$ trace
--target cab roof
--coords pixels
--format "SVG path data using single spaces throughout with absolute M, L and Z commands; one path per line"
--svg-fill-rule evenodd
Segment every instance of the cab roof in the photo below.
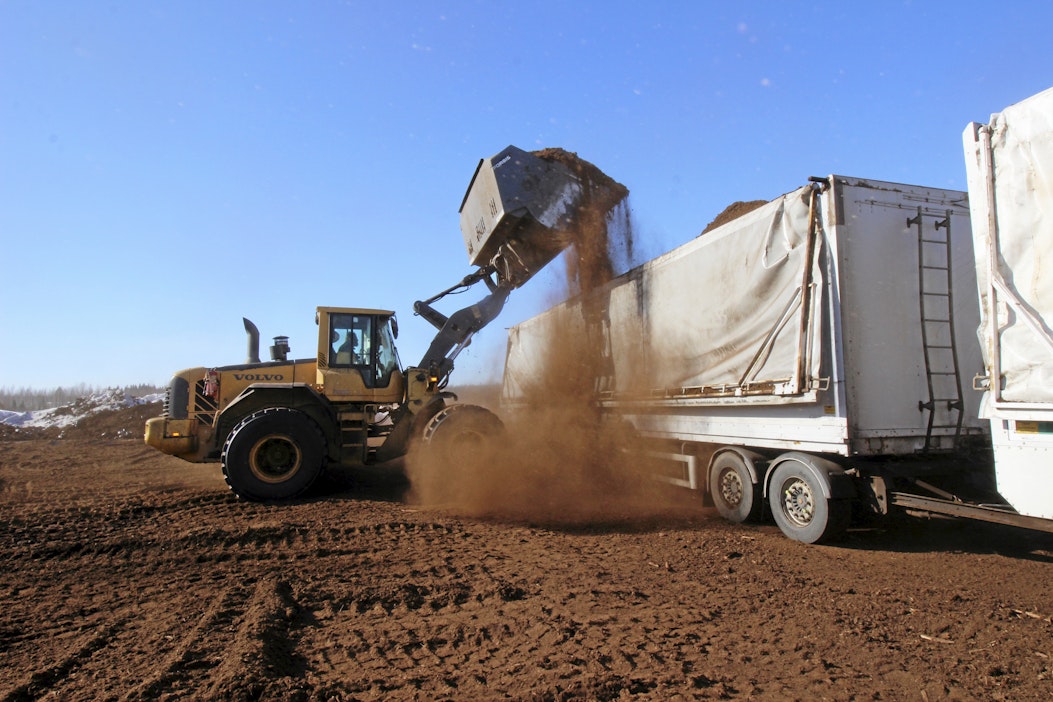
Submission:
M 375 309 L 369 308 L 337 307 L 319 306 L 316 311 L 321 312 L 344 314 L 357 314 L 370 315 L 393 316 L 396 312 L 389 310 Z

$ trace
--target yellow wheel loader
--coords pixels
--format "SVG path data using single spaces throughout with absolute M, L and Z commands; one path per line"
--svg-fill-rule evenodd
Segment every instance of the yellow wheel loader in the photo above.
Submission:
M 596 184 L 562 161 L 531 154 L 511 146 L 491 158 L 480 161 L 460 208 L 461 227 L 473 272 L 440 294 L 414 304 L 414 311 L 439 330 L 424 356 L 416 366 L 401 367 L 395 345 L 399 328 L 393 311 L 350 307 L 317 307 L 317 356 L 290 361 L 288 337 L 275 337 L 270 362 L 259 361 L 259 332 L 249 320 L 243 320 L 249 337 L 249 357 L 245 364 L 192 368 L 175 373 L 167 390 L 163 415 L 147 421 L 144 442 L 160 451 L 192 462 L 219 461 L 231 490 L 244 499 L 265 501 L 292 498 L 307 489 L 329 464 L 364 465 L 387 461 L 403 455 L 415 440 L 428 447 L 465 451 L 500 429 L 500 421 L 484 408 L 447 404 L 456 397 L 444 390 L 456 358 L 476 333 L 499 315 L 509 294 L 571 244 L 576 214 L 597 202 L 615 203 L 625 195 L 621 185 Z M 446 317 L 431 305 L 452 292 L 462 292 L 482 281 L 489 292 L 483 299 Z M 596 187 L 621 189 L 622 195 L 596 197 Z

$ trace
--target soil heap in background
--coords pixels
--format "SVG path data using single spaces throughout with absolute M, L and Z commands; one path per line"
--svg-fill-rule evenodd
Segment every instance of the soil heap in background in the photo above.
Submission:
M 669 514 L 670 504 L 660 499 L 658 484 L 642 477 L 639 453 L 633 451 L 632 433 L 626 426 L 604 421 L 597 409 L 596 380 L 608 373 L 603 328 L 608 297 L 599 292 L 615 275 L 616 267 L 625 270 L 633 264 L 633 236 L 625 204 L 629 190 L 577 155 L 558 148 L 534 152 L 538 157 L 563 164 L 581 180 L 586 192 L 570 231 L 554 233 L 573 242 L 567 258 L 568 293 L 586 297 L 586 325 L 554 330 L 526 398 L 526 409 L 502 416 L 507 430 L 497 443 L 454 465 L 439 465 L 437 458 L 424 451 L 412 454 L 408 463 L 415 499 L 423 504 L 439 505 L 477 516 L 485 515 L 533 522 L 565 524 L 603 523 Z
M 754 200 L 750 201 L 737 201 L 729 205 L 703 229 L 700 235 L 706 233 L 740 217 L 757 208 L 768 203 L 768 200 Z
M 163 410 L 160 402 L 135 405 L 119 409 L 106 409 L 90 413 L 73 423 L 64 426 L 36 427 L 14 426 L 0 423 L 0 441 L 47 440 L 66 439 L 109 441 L 123 439 L 142 439 L 144 429 L 147 419 L 160 415 Z M 75 414 L 80 404 L 84 402 L 84 398 L 80 398 L 77 402 L 56 412 L 56 415 L 67 414 Z

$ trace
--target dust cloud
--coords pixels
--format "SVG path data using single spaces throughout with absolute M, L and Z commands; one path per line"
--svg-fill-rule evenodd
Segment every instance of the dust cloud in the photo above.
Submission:
M 538 364 L 540 371 L 525 391 L 525 399 L 514 412 L 500 412 L 505 431 L 454 461 L 445 461 L 423 448 L 412 452 L 407 463 L 413 488 L 411 499 L 423 505 L 440 506 L 473 516 L 483 516 L 545 524 L 587 526 L 667 518 L 679 509 L 698 509 L 698 495 L 689 496 L 649 477 L 646 457 L 631 425 L 601 412 L 597 404 L 600 380 L 609 373 L 605 337 L 598 322 L 606 316 L 605 295 L 590 295 L 611 281 L 617 270 L 625 270 L 634 263 L 635 245 L 627 201 L 629 190 L 577 155 L 560 149 L 545 149 L 534 154 L 567 166 L 585 185 L 585 196 L 569 230 L 553 234 L 572 242 L 567 254 L 567 285 L 569 293 L 588 300 L 585 329 L 553 329 L 542 345 L 545 355 Z

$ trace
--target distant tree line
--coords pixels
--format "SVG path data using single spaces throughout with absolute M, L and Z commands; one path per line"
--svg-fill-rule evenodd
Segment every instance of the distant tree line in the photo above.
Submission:
M 150 394 L 164 392 L 164 388 L 149 384 L 136 384 L 114 388 L 108 387 L 101 388 L 82 383 L 71 387 L 59 387 L 47 389 L 0 387 L 0 409 L 21 412 L 40 410 L 70 404 L 79 398 L 105 392 L 121 391 L 133 397 L 139 397 Z

